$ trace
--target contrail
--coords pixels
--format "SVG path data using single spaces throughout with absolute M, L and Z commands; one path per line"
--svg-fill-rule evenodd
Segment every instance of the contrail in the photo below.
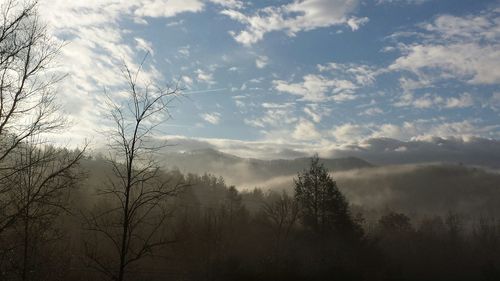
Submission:
M 227 90 L 227 88 L 218 88 L 218 89 L 202 90 L 186 92 L 183 93 L 186 94 L 196 94 L 200 93 L 215 92 L 220 91 Z

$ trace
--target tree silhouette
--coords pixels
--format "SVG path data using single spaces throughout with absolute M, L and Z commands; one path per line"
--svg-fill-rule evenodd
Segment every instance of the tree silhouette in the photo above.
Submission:
M 53 61 L 59 53 L 61 44 L 54 41 L 48 34 L 47 28 L 39 19 L 37 5 L 37 1 L 24 1 L 9 0 L 1 2 L 0 11 L 0 239 L 3 241 L 7 235 L 10 240 L 2 246 L 2 256 L 11 255 L 6 259 L 13 263 L 22 280 L 29 279 L 28 272 L 32 273 L 37 270 L 31 261 L 34 257 L 35 241 L 51 240 L 56 237 L 47 234 L 59 212 L 67 208 L 67 193 L 75 184 L 76 175 L 75 168 L 83 156 L 85 149 L 75 153 L 49 146 L 44 138 L 44 134 L 56 133 L 65 128 L 67 123 L 56 101 L 57 94 L 55 87 L 64 76 L 53 70 Z
M 169 117 L 169 106 L 179 93 L 179 88 L 163 88 L 150 83 L 139 85 L 138 80 L 143 63 L 134 74 L 128 67 L 124 66 L 123 73 L 128 85 L 124 101 L 108 95 L 109 120 L 113 122 L 113 128 L 106 132 L 109 141 L 110 154 L 108 160 L 112 167 L 113 174 L 108 183 L 99 193 L 105 204 L 85 215 L 85 229 L 94 235 L 85 241 L 86 256 L 90 259 L 89 266 L 98 270 L 113 280 L 122 281 L 131 265 L 145 257 L 153 254 L 154 249 L 171 242 L 165 232 L 164 225 L 169 215 L 166 199 L 176 193 L 182 185 L 180 181 L 172 182 L 160 169 L 154 156 L 164 145 L 155 143 L 152 137 L 153 131 Z M 101 247 L 103 242 L 106 248 Z
M 7 179 L 11 188 L 9 192 L 11 214 L 17 214 L 12 217 L 12 233 L 17 234 L 12 238 L 11 251 L 14 255 L 11 259 L 14 269 L 18 274 L 21 280 L 32 280 L 36 276 L 38 269 L 37 263 L 42 263 L 42 248 L 63 237 L 54 226 L 54 222 L 62 212 L 70 213 L 69 198 L 71 190 L 76 187 L 81 175 L 76 169 L 86 150 L 69 151 L 64 149 L 58 149 L 44 144 L 43 140 L 35 136 L 31 136 L 27 141 L 19 145 L 15 150 L 17 157 L 14 165 L 20 168 L 18 172 Z
M 312 157 L 310 167 L 302 172 L 294 179 L 295 191 L 295 198 L 299 204 L 304 225 L 310 228 L 317 233 L 326 234 L 334 232 L 338 234 L 345 234 L 360 230 L 359 226 L 354 222 L 351 216 L 348 202 L 338 188 L 336 183 L 329 174 L 324 165 L 319 162 L 319 157 L 316 155 Z
M 413 228 L 409 217 L 402 213 L 391 212 L 379 218 L 379 224 L 382 229 L 385 233 L 405 233 L 413 231 Z
M 275 242 L 274 251 L 277 256 L 282 252 L 282 247 L 284 247 L 289 238 L 290 233 L 295 225 L 298 219 L 299 210 L 297 202 L 284 191 L 280 194 L 274 194 L 275 198 L 271 198 L 269 202 L 264 201 L 262 209 L 268 220 L 273 231 Z
M 0 146 L 0 169 L 2 173 L 0 181 L 16 170 L 8 160 L 15 148 L 30 137 L 42 133 L 49 133 L 64 127 L 65 120 L 58 110 L 58 106 L 55 101 L 56 93 L 53 87 L 64 77 L 51 71 L 52 61 L 57 57 L 61 45 L 53 41 L 47 34 L 46 28 L 38 19 L 36 2 L 29 3 L 22 7 L 18 1 L 10 0 L 2 4 L 0 14 Z
M 54 43 L 46 33 L 46 29 L 38 19 L 36 1 L 22 6 L 16 1 L 5 1 L 1 7 L 0 20 L 0 155 L 0 196 L 9 192 L 11 186 L 7 184 L 8 178 L 16 174 L 20 168 L 14 164 L 16 160 L 15 149 L 31 137 L 41 133 L 50 133 L 64 127 L 65 121 L 58 111 L 58 106 L 55 102 L 55 93 L 52 87 L 62 78 L 49 73 L 52 60 L 57 56 L 60 46 Z M 0 219 L 0 233 L 12 224 L 16 215 L 8 212 L 1 212 Z M 1 200 L 0 208 L 9 208 L 8 201 Z

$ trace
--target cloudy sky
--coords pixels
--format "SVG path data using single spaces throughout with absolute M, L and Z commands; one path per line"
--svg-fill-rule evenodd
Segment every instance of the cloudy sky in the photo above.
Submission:
M 123 81 L 119 69 L 121 62 L 134 66 L 149 52 L 145 76 L 160 83 L 181 81 L 185 96 L 171 110 L 172 117 L 160 130 L 175 142 L 202 144 L 245 156 L 268 157 L 290 157 L 313 151 L 326 152 L 369 147 L 377 139 L 391 139 L 399 141 L 381 149 L 389 149 L 393 152 L 405 152 L 414 143 L 442 144 L 444 139 L 463 145 L 488 142 L 500 146 L 500 2 L 484 0 L 269 0 L 262 1 L 217 0 L 40 0 L 40 13 L 54 37 L 66 42 L 58 66 L 70 76 L 59 85 L 65 112 L 72 118 L 74 125 L 65 136 L 77 142 L 85 138 L 96 138 L 95 129 L 103 123 L 101 108 L 104 90 L 118 89 Z

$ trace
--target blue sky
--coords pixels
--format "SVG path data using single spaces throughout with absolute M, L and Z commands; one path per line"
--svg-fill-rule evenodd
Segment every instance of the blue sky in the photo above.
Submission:
M 161 132 L 174 142 L 193 144 L 185 147 L 208 146 L 245 156 L 266 157 L 289 157 L 315 151 L 327 154 L 332 151 L 368 147 L 373 140 L 385 138 L 402 141 L 403 145 L 391 149 L 406 150 L 405 142 L 435 142 L 439 139 L 453 140 L 462 144 L 473 143 L 479 139 L 497 141 L 500 137 L 500 2 L 469 0 L 320 0 L 254 1 L 224 0 L 144 0 L 136 1 L 102 0 L 84 1 L 40 0 L 41 15 L 56 39 L 67 42 L 61 53 L 59 68 L 70 75 L 60 86 L 64 109 L 75 125 L 63 137 L 78 142 L 85 138 L 98 139 L 94 130 L 103 125 L 101 107 L 104 89 L 113 91 L 123 85 L 118 66 L 124 62 L 134 68 L 146 52 L 150 52 L 144 78 L 162 83 L 181 81 L 186 96 L 172 110 L 172 118 L 161 128 Z

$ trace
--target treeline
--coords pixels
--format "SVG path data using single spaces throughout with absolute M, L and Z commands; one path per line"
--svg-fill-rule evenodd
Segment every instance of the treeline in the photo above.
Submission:
M 410 216 L 389 210 L 376 221 L 366 222 L 361 214 L 353 214 L 350 206 L 317 158 L 313 158 L 308 169 L 300 172 L 294 182 L 294 193 L 263 192 L 259 189 L 241 192 L 225 183 L 223 178 L 212 175 L 183 174 L 178 171 L 163 172 L 162 178 L 174 186 L 183 186 L 164 198 L 163 209 L 146 214 L 153 219 L 144 220 L 140 231 L 136 232 L 137 241 L 130 241 L 128 256 L 136 256 L 148 238 L 154 240 L 140 257 L 131 263 L 124 272 L 123 280 L 399 280 L 496 280 L 500 275 L 500 225 L 497 219 L 487 218 L 465 221 L 464 214 L 452 213 L 444 217 L 436 216 L 411 220 Z M 29 218 L 20 213 L 17 221 L 1 232 L 1 280 L 113 280 L 113 276 L 118 270 L 120 256 L 113 253 L 117 248 L 110 236 L 121 234 L 113 232 L 113 224 L 122 225 L 124 220 L 108 216 L 116 207 L 111 195 L 103 193 L 103 175 L 112 173 L 113 165 L 105 160 L 83 157 L 74 172 L 80 176 L 72 188 L 58 195 L 58 205 L 67 207 L 62 211 L 58 206 L 40 204 Z M 106 217 L 104 221 L 89 215 L 96 213 Z M 63 150 L 62 154 L 76 155 L 80 152 Z M 46 215 L 35 212 L 44 209 Z M 151 237 L 143 235 L 154 233 Z

